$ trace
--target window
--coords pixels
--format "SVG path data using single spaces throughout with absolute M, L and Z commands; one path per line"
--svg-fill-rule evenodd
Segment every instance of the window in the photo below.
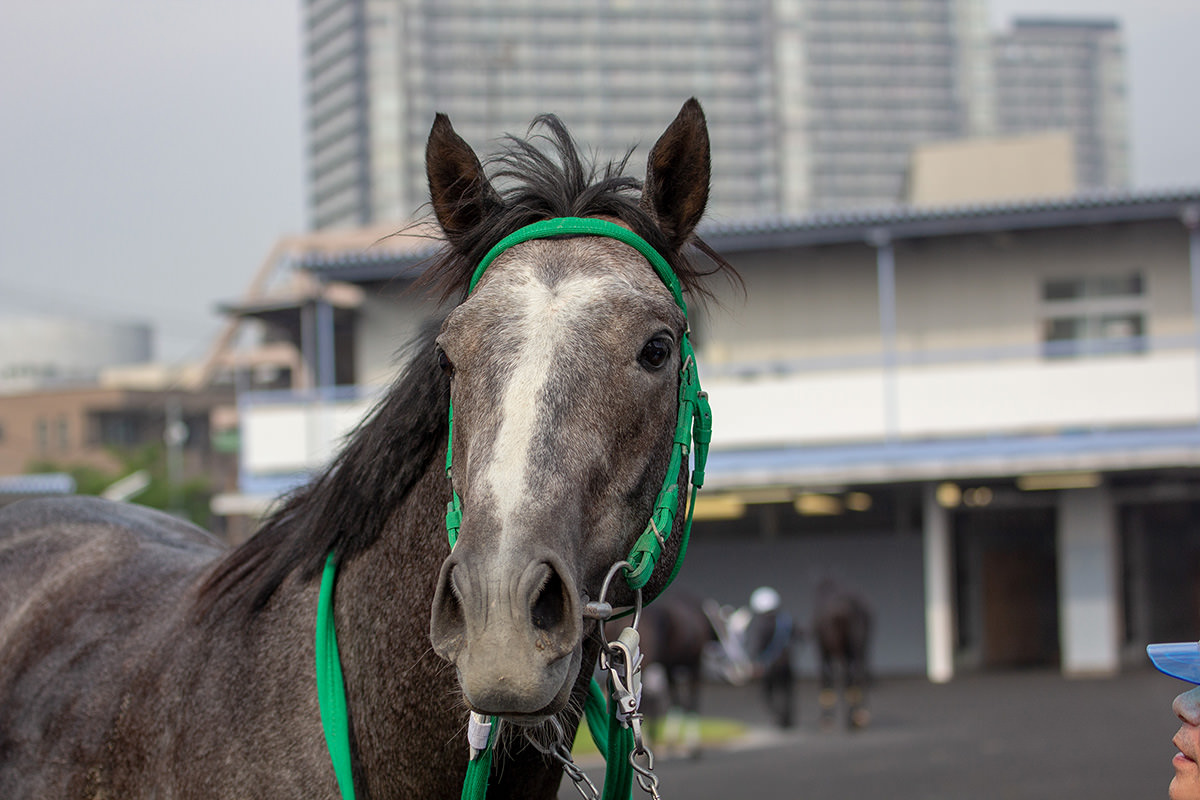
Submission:
M 1144 280 L 1140 273 L 1049 279 L 1042 284 L 1043 356 L 1047 358 L 1066 358 L 1095 355 L 1144 353 L 1147 348 Z
M 38 454 L 44 456 L 48 454 L 49 448 L 49 425 L 45 419 L 38 419 L 35 424 L 35 440 Z

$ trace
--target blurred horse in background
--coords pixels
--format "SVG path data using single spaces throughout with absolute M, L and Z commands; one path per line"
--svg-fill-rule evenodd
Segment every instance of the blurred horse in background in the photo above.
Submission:
M 701 599 L 685 591 L 671 590 L 643 609 L 639 629 L 643 657 L 642 708 L 647 717 L 652 738 L 665 748 L 676 748 L 691 758 L 700 755 L 700 734 L 699 713 L 701 698 L 703 656 L 708 645 L 717 638 Z M 614 638 L 626 622 L 618 619 L 610 624 L 606 634 Z
M 840 690 L 843 697 L 848 727 L 852 730 L 865 728 L 871 717 L 866 706 L 866 688 L 869 680 L 868 653 L 873 620 L 872 610 L 863 595 L 830 578 L 823 578 L 816 588 L 812 627 L 818 650 L 821 688 L 819 698 L 822 728 L 832 727 Z

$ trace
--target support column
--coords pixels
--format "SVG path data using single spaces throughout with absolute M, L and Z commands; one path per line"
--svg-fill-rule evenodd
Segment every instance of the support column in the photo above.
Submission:
M 1116 514 L 1108 488 L 1103 486 L 1092 489 L 1064 490 L 1060 496 L 1057 515 L 1058 560 L 1061 659 L 1063 673 L 1070 676 L 1112 675 L 1118 671 L 1120 663 L 1121 615 Z
M 331 388 L 336 384 L 334 311 L 330 303 L 319 298 L 315 303 L 316 351 L 316 367 L 317 385 L 321 388 Z
M 317 343 L 318 339 L 316 314 L 314 305 L 306 303 L 300 307 L 300 351 L 303 374 L 297 384 L 304 389 L 315 389 L 318 385 L 318 362 Z
M 1200 206 L 1190 205 L 1183 209 L 1181 218 L 1189 237 L 1189 270 L 1191 289 L 1191 307 L 1193 320 L 1193 345 L 1196 351 L 1198 388 L 1197 397 L 1197 424 L 1200 424 Z
M 923 492 L 923 538 L 925 586 L 926 648 L 927 673 L 929 680 L 936 683 L 949 682 L 954 676 L 954 600 L 953 567 L 949 512 L 936 501 L 936 484 L 927 484 Z
M 894 250 L 890 235 L 886 230 L 877 230 L 870 233 L 869 242 L 876 250 L 878 309 L 882 355 L 884 434 L 885 442 L 894 443 L 898 437 L 899 422 L 896 371 L 897 367 L 896 294 L 895 261 Z

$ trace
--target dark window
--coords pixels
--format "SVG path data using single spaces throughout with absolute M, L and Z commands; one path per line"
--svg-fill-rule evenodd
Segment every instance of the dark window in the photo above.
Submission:
M 1091 276 L 1084 278 L 1058 278 L 1045 280 L 1042 287 L 1043 307 L 1043 356 L 1049 358 L 1077 357 L 1081 356 L 1144 353 L 1147 349 L 1147 329 L 1143 298 L 1145 291 L 1144 280 L 1140 272 L 1125 275 Z

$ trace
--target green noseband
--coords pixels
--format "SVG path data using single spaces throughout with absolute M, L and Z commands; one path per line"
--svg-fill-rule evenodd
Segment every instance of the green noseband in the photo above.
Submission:
M 680 371 L 678 413 L 670 461 L 649 522 L 626 558 L 631 566 L 624 571 L 631 589 L 640 589 L 648 582 L 668 537 L 673 530 L 680 503 L 680 477 L 690 453 L 695 457 L 690 481 L 692 486 L 680 550 L 668 583 L 674 576 L 682 562 L 689 536 L 696 489 L 703 484 L 705 463 L 711 438 L 711 411 L 706 394 L 700 388 L 693 348 L 685 331 L 680 348 L 681 367 Z M 644 256 L 667 287 L 686 318 L 687 310 L 678 278 L 664 257 L 642 237 L 615 223 L 598 219 L 567 217 L 542 221 L 522 228 L 498 242 L 480 262 L 468 286 L 468 296 L 492 262 L 508 248 L 530 240 L 570 235 L 594 235 L 614 239 L 632 247 Z M 462 519 L 462 503 L 454 491 L 445 518 L 451 549 L 455 545 Z M 446 471 L 450 475 L 452 459 L 453 405 L 450 410 L 450 434 L 447 446 Z

